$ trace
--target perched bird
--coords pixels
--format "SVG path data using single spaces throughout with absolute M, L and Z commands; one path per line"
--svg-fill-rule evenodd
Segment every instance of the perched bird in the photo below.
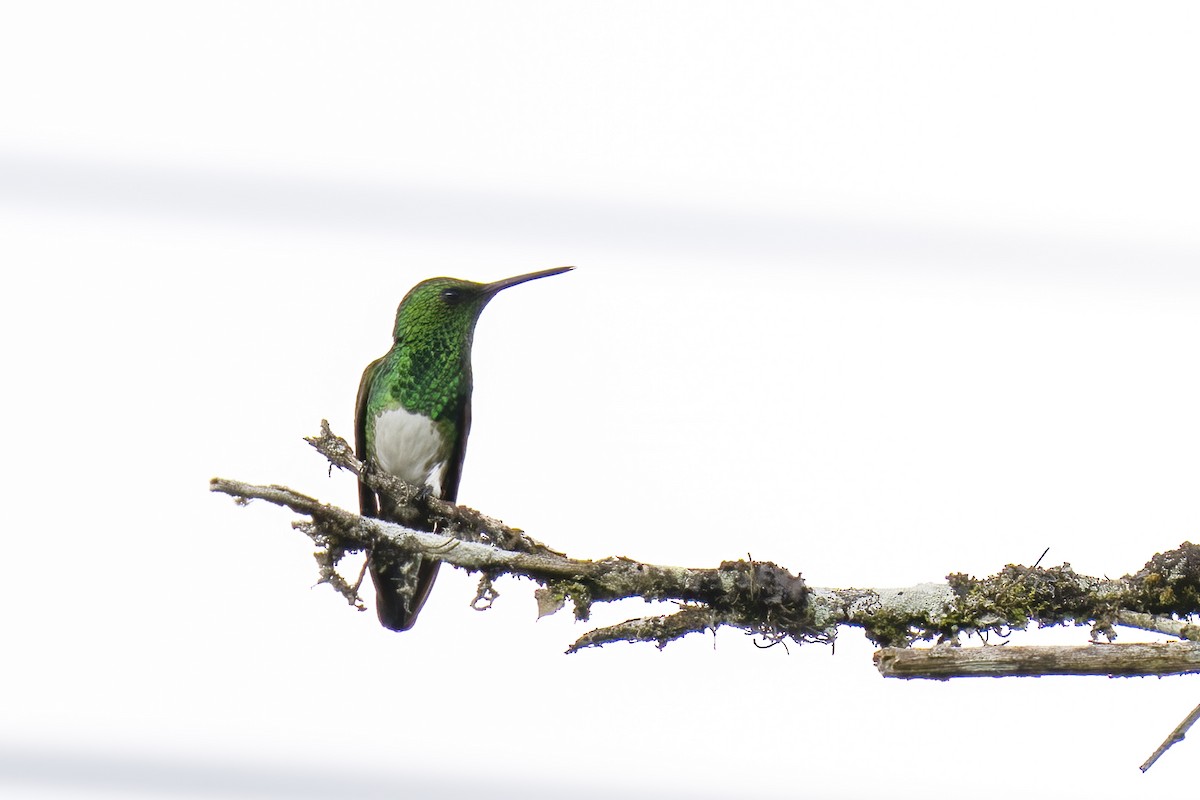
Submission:
M 472 382 L 471 351 L 475 326 L 484 307 L 499 291 L 528 281 L 569 271 L 571 267 L 558 267 L 485 284 L 450 278 L 434 278 L 419 283 L 402 299 L 396 315 L 393 346 L 386 355 L 368 365 L 363 374 L 356 403 L 356 450 L 358 457 L 407 482 L 427 487 L 437 497 L 452 502 L 456 500 L 470 427 Z M 372 558 L 370 571 L 376 588 L 378 618 L 384 627 L 397 631 L 410 630 L 428 596 L 441 562 L 416 556 L 403 561 L 386 563 Z M 427 526 L 424 520 L 402 519 L 387 500 L 359 482 L 361 514 L 420 527 Z

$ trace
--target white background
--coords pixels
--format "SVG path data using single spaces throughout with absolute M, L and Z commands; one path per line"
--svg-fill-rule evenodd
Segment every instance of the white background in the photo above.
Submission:
M 360 369 L 388 348 L 395 303 L 418 279 L 445 274 L 482 281 L 568 263 L 577 271 L 506 292 L 486 312 L 477 335 L 475 423 L 460 499 L 579 557 L 621 556 L 702 566 L 746 555 L 778 561 L 820 586 L 902 585 L 1037 560 L 1116 577 L 1200 532 L 1200 370 L 1198 22 L 1195 5 L 689 2 L 239 3 L 45 3 L 6 8 L 0 35 L 0 260 L 3 264 L 5 577 L 0 583 L 0 789 L 6 797 L 778 796 L 915 798 L 950 789 L 989 799 L 1022 790 L 1065 797 L 1164 796 L 1188 791 L 1200 741 L 1181 744 L 1145 777 L 1135 768 L 1200 698 L 1195 680 L 1054 679 L 907 684 L 879 679 L 862 634 L 847 629 L 836 646 L 760 650 L 739 633 L 562 655 L 585 627 L 564 614 L 537 622 L 530 584 L 507 580 L 493 612 L 472 612 L 473 578 L 446 570 L 413 632 L 392 635 L 323 587 L 288 513 L 259 503 L 245 510 L 206 490 L 212 475 L 284 484 L 352 508 L 355 488 L 300 441 L 325 417 L 348 437 Z M 595 611 L 600 624 L 657 610 L 634 603 Z M 1025 639 L 1083 643 L 1085 628 Z

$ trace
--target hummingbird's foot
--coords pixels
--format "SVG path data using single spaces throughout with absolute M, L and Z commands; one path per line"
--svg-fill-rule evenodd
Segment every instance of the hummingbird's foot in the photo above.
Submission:
M 365 456 L 360 460 L 359 481 L 365 484 L 367 478 L 373 476 L 381 474 L 376 461 L 370 456 Z
M 431 486 L 427 484 L 422 484 L 413 497 L 410 508 L 418 509 L 421 516 L 429 516 L 431 509 L 431 500 L 438 498 Z

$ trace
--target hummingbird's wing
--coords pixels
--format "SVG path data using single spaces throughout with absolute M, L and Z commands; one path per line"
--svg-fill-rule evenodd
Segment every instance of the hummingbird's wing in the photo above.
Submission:
M 370 571 L 376 590 L 376 608 L 380 624 L 389 629 L 399 631 L 408 630 L 415 621 L 416 615 L 429 593 L 439 562 L 415 558 L 400 562 L 384 564 L 371 560 Z M 355 416 L 355 452 L 360 461 L 365 462 L 372 456 L 366 434 L 367 404 L 372 385 L 386 356 L 369 364 L 364 371 L 357 394 Z M 383 518 L 378 495 L 360 480 L 358 485 L 361 516 Z
M 371 576 L 376 588 L 376 610 L 381 624 L 390 630 L 405 631 L 412 627 L 431 590 L 440 565 L 440 561 L 415 557 L 402 561 L 385 564 L 372 561 L 370 565 Z M 367 403 L 372 384 L 386 356 L 369 364 L 363 374 L 356 401 L 355 426 L 356 454 L 360 461 L 366 461 L 371 454 L 366 435 Z M 450 456 L 441 484 L 441 498 L 453 502 L 456 496 L 465 452 L 466 428 L 463 427 Z M 360 481 L 359 486 L 360 514 L 368 517 L 385 518 L 377 494 Z M 462 403 L 464 410 L 459 412 L 459 419 L 469 426 L 469 397 Z
M 447 461 L 441 483 L 442 485 L 441 498 L 449 502 L 456 502 L 465 457 L 466 447 L 471 425 L 471 406 L 470 397 L 466 396 L 461 400 L 455 423 L 455 429 L 459 432 Z
M 355 453 L 360 461 L 365 462 L 370 455 L 366 440 L 367 401 L 369 392 L 377 371 L 385 357 L 381 357 L 368 365 L 364 371 L 357 394 L 355 414 Z M 374 517 L 378 515 L 379 509 L 377 495 L 359 480 L 360 515 Z

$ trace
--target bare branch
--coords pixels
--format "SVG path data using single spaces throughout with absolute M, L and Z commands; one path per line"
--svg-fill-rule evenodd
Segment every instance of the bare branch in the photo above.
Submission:
M 1186 734 L 1190 729 L 1200 718 L 1200 704 L 1190 712 L 1190 713 L 1172 732 L 1147 760 L 1140 766 L 1140 770 L 1144 773 L 1169 749 L 1175 744 L 1184 740 Z
M 1117 615 L 1117 623 L 1123 626 L 1167 635 L 1194 641 L 1200 640 L 1200 626 L 1193 623 L 1171 618 L 1126 610 L 1120 610 Z
M 884 648 L 873 656 L 879 672 L 885 677 L 944 680 L 955 677 L 986 677 L 1072 675 L 1100 675 L 1115 677 L 1200 673 L 1200 644 L 1189 642 L 1116 644 L 1100 643 L 1078 646 L 988 646 L 976 647 Z

